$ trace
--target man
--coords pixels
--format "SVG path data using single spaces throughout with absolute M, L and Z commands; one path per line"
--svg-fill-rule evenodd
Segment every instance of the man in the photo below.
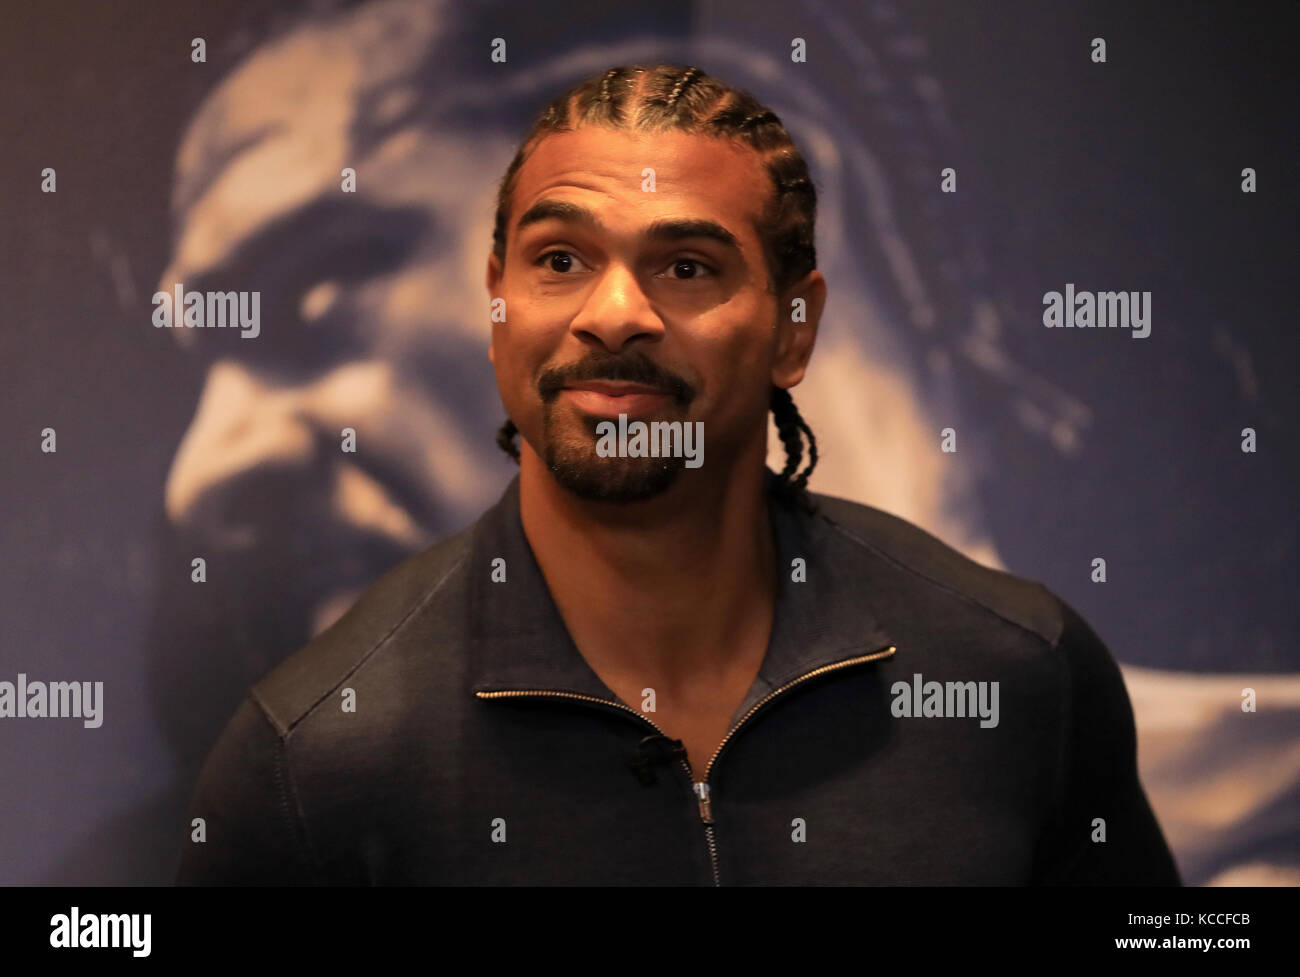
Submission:
M 491 246 L 494 187 L 540 103 L 608 64 L 611 43 L 636 61 L 659 60 L 685 43 L 681 30 L 658 18 L 645 34 L 624 10 L 586 19 L 578 37 L 550 18 L 525 51 L 512 46 L 507 74 L 480 54 L 478 40 L 500 17 L 489 8 L 411 0 L 382 0 L 288 22 L 257 46 L 204 100 L 180 142 L 174 185 L 175 245 L 156 288 L 258 290 L 263 330 L 253 342 L 216 330 L 170 331 L 206 369 L 202 394 L 166 480 L 168 528 L 156 563 L 186 571 L 159 577 L 147 647 L 150 699 L 174 752 L 174 788 L 147 813 L 126 815 L 141 850 L 157 855 L 158 877 L 170 878 L 188 830 L 162 850 L 154 840 L 181 820 L 205 754 L 251 684 L 338 617 L 379 574 L 471 521 L 513 473 L 492 437 L 500 419 L 479 283 L 463 269 Z M 834 217 L 817 231 L 832 249 L 818 267 L 837 282 L 819 328 L 813 382 L 801 385 L 800 408 L 823 442 L 871 443 L 872 452 L 824 451 L 816 472 L 819 490 L 880 505 L 932 531 L 983 564 L 1001 565 L 989 531 L 972 502 L 978 447 L 970 437 L 961 458 L 929 450 L 952 390 L 950 375 L 923 377 L 906 337 L 926 308 L 952 326 L 953 345 L 981 297 L 964 282 L 953 283 L 952 301 L 927 277 L 927 302 L 903 301 L 899 267 L 949 268 L 921 230 L 900 177 L 933 158 L 894 131 L 918 117 L 911 60 L 884 95 L 872 74 L 859 78 L 870 97 L 829 77 L 782 91 L 783 113 L 797 116 L 820 172 L 843 172 L 818 193 Z M 726 28 L 692 41 L 740 84 L 770 85 L 774 62 Z M 861 211 L 868 184 L 890 195 L 890 215 Z M 188 568 L 199 554 L 216 570 L 197 588 Z M 341 193 L 342 167 L 356 168 L 355 192 Z M 357 431 L 357 451 L 338 450 L 344 428 Z M 782 445 L 774 438 L 767 463 L 780 470 Z M 72 850 L 67 862 L 82 873 L 85 853 Z M 123 847 L 113 838 L 91 848 Z M 983 396 L 992 411 L 1003 398 Z
M 494 319 L 490 356 L 509 419 L 499 440 L 520 462 L 520 475 L 478 523 L 399 566 L 370 588 L 343 617 L 255 686 L 207 760 L 191 809 L 193 832 L 177 881 L 497 884 L 1178 883 L 1172 859 L 1137 778 L 1132 714 L 1116 664 L 1083 620 L 1042 586 L 978 566 L 911 525 L 874 509 L 807 492 L 817 446 L 787 392 L 804 377 L 827 292 L 813 249 L 815 191 L 804 160 L 773 112 L 692 66 L 610 68 L 560 97 L 538 118 L 502 182 L 487 281 Z M 769 406 L 789 459 L 779 476 L 766 469 Z

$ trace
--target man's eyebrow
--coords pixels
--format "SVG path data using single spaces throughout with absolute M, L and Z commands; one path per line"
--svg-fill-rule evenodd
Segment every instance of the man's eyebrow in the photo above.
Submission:
M 718 222 L 702 218 L 662 218 L 652 222 L 643 230 L 646 236 L 655 241 L 672 241 L 690 238 L 705 238 L 713 240 L 738 252 L 742 251 L 735 235 Z M 517 232 L 532 224 L 552 219 L 579 224 L 595 230 L 604 230 L 603 225 L 594 212 L 581 205 L 565 201 L 543 199 L 534 204 L 520 216 L 517 226 Z

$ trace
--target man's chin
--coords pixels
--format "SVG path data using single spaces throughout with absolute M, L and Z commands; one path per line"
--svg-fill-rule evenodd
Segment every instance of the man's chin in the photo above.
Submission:
M 585 501 L 621 503 L 641 502 L 656 497 L 668 489 L 675 481 L 683 465 L 681 458 L 602 458 L 584 453 L 575 457 L 567 452 L 548 449 L 546 461 L 549 469 L 559 485 Z
M 548 414 L 543 431 L 546 464 L 559 485 L 585 501 L 617 503 L 633 503 L 649 500 L 663 493 L 675 482 L 685 462 L 682 457 L 645 456 L 641 457 L 622 455 L 602 458 L 596 447 L 600 437 L 599 425 L 610 420 L 579 412 L 567 417 L 554 413 Z M 653 420 L 680 420 L 672 417 L 636 418 L 647 423 Z

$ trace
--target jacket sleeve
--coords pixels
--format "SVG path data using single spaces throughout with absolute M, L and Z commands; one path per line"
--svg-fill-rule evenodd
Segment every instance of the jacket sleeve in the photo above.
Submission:
M 319 881 L 308 847 L 289 770 L 284 739 L 252 696 L 246 698 L 224 729 L 204 763 L 188 812 L 184 850 L 175 881 L 177 885 L 284 885 L 311 884 Z M 195 818 L 202 818 L 204 839 L 196 840 Z
M 1041 840 L 1036 859 L 1035 881 L 1041 884 L 1076 885 L 1181 885 L 1177 867 L 1137 775 L 1135 720 L 1120 669 L 1105 645 L 1074 609 L 1061 600 L 1065 623 L 1055 649 L 1065 673 L 1058 779 L 1058 805 Z M 1095 819 L 1104 821 L 1104 840 L 1100 840 L 1102 827 Z

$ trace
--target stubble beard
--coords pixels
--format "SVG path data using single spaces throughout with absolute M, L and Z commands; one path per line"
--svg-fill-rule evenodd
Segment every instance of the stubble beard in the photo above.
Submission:
M 601 419 L 581 416 L 561 422 L 556 416 L 555 403 L 547 403 L 543 412 L 543 460 L 561 486 L 585 501 L 628 503 L 648 500 L 666 491 L 676 480 L 685 463 L 685 457 L 601 457 L 596 450 L 597 435 L 596 428 Z

